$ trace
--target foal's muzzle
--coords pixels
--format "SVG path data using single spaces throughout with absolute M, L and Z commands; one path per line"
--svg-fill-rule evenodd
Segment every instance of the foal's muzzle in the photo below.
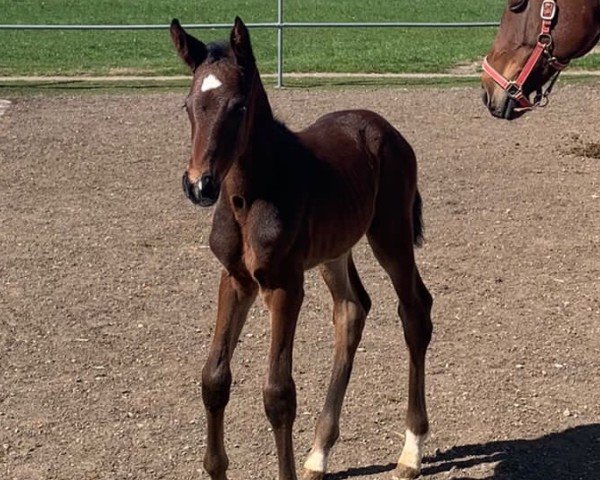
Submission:
M 195 183 L 190 182 L 187 172 L 185 172 L 182 179 L 182 186 L 185 194 L 193 203 L 205 207 L 211 206 L 218 200 L 220 189 L 218 184 L 210 174 L 205 174 Z

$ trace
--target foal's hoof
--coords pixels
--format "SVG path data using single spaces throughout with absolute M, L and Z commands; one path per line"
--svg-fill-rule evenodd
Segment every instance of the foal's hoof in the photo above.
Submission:
M 318 472 L 306 469 L 304 469 L 304 472 L 302 478 L 304 480 L 323 480 L 325 476 L 325 472 Z
M 402 464 L 398 464 L 396 468 L 392 474 L 392 480 L 410 480 L 414 479 L 419 476 L 420 472 L 416 469 Z

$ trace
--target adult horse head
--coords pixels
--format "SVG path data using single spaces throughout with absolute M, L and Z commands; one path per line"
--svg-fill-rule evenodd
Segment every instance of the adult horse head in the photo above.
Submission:
M 597 43 L 600 36 L 600 0 L 508 0 L 495 41 L 483 64 L 484 72 L 482 76 L 483 100 L 493 116 L 509 120 L 520 117 L 526 112 L 540 105 L 544 105 L 561 70 L 573 59 L 583 56 Z

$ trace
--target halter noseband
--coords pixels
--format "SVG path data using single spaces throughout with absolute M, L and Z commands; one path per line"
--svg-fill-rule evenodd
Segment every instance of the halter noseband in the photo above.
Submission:
M 564 63 L 559 61 L 551 52 L 553 41 L 551 34 L 552 23 L 557 14 L 557 6 L 555 0 L 544 0 L 542 4 L 540 15 L 542 20 L 542 27 L 535 47 L 528 60 L 516 80 L 508 80 L 490 65 L 486 56 L 483 62 L 483 69 L 502 89 L 506 91 L 509 98 L 517 102 L 520 106 L 519 111 L 530 110 L 538 106 L 545 106 L 541 103 L 548 98 L 557 79 L 561 71 L 568 66 L 568 62 Z M 556 70 L 545 92 L 539 91 L 533 103 L 526 96 L 523 91 L 523 87 L 542 55 L 544 55 L 549 65 Z

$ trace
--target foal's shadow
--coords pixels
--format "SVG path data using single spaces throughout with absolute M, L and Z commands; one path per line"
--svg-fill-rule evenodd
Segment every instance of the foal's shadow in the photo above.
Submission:
M 325 480 L 342 480 L 357 477 L 369 476 L 373 475 L 380 474 L 391 471 L 396 467 L 396 463 L 391 463 L 386 465 L 375 465 L 363 467 L 350 468 L 346 470 L 335 473 L 332 473 L 325 476 Z
M 442 473 L 457 472 L 447 478 L 458 480 L 473 480 L 468 473 L 460 471 L 483 464 L 495 463 L 494 472 L 482 480 L 600 480 L 600 423 L 575 427 L 558 433 L 552 433 L 539 438 L 528 440 L 508 440 L 455 447 L 436 455 L 424 458 L 421 478 L 425 479 L 431 475 Z M 393 470 L 395 464 L 390 464 L 351 469 L 326 476 L 327 480 L 340 480 L 349 478 L 381 474 Z

